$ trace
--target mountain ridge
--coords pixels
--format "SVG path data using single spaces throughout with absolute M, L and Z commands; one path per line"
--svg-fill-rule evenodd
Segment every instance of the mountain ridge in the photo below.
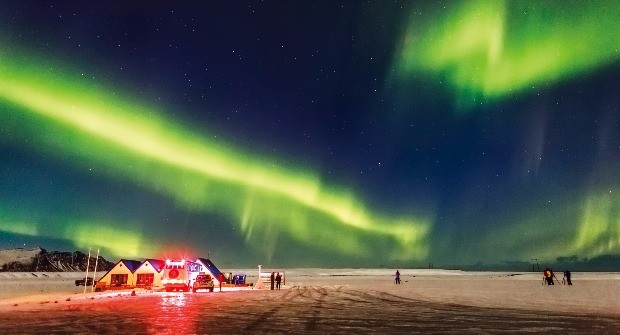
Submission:
M 115 264 L 100 256 L 98 260 L 92 256 L 90 258 L 85 254 L 79 251 L 69 252 L 54 251 L 50 252 L 40 247 L 27 249 L 25 248 L 16 248 L 0 250 L 0 272 L 77 272 L 86 271 L 87 265 L 90 271 L 94 271 L 96 262 L 97 271 L 109 271 Z

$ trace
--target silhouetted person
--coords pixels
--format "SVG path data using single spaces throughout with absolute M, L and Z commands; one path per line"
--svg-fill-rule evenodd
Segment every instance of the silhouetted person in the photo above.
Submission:
M 401 283 L 400 278 L 400 272 L 397 270 L 395 274 L 395 284 L 399 284 Z
M 278 290 L 282 289 L 281 288 L 282 275 L 278 273 L 276 276 L 276 289 Z
M 572 285 L 571 276 L 571 272 L 567 270 L 565 271 L 564 272 L 563 284 L 566 279 L 566 284 L 568 285 Z
M 223 274 L 219 273 L 221 274 L 218 275 L 219 287 L 220 292 L 222 292 L 222 283 L 224 280 L 225 279 Z
M 554 277 L 553 271 L 549 268 L 546 268 L 544 271 L 544 280 L 546 281 L 547 285 L 554 285 L 553 277 Z

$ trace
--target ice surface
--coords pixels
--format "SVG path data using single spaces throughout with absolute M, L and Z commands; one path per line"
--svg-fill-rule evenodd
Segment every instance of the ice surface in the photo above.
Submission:
M 446 270 L 400 269 L 402 285 L 394 285 L 394 269 L 275 269 L 286 273 L 286 284 L 281 291 L 248 290 L 207 293 L 171 293 L 136 290 L 136 296 L 131 296 L 131 290 L 81 294 L 84 288 L 75 286 L 74 281 L 84 273 L 0 273 L 0 333 L 78 333 L 115 333 L 131 325 L 134 333 L 224 333 L 234 331 L 261 333 L 357 333 L 361 331 L 375 333 L 495 333 L 504 331 L 520 333 L 536 333 L 562 330 L 566 333 L 620 333 L 620 273 L 572 273 L 573 286 L 561 285 L 543 286 L 541 273 L 513 272 L 471 272 Z M 256 281 L 258 269 L 225 269 L 224 272 L 245 273 L 249 282 Z M 273 271 L 263 268 L 263 272 Z

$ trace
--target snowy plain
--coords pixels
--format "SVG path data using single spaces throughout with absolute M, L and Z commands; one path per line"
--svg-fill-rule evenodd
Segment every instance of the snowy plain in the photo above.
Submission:
M 132 290 L 83 293 L 84 286 L 76 287 L 74 283 L 84 273 L 0 273 L 0 333 L 39 334 L 59 333 L 68 334 L 125 332 L 125 327 L 132 327 L 132 333 L 222 334 L 237 331 L 257 333 L 408 333 L 482 334 L 505 333 L 537 333 L 543 331 L 560 331 L 566 334 L 620 333 L 620 273 L 573 272 L 573 286 L 561 285 L 562 274 L 556 274 L 560 282 L 552 286 L 543 285 L 541 272 L 470 272 L 451 270 L 401 269 L 401 285 L 394 285 L 394 269 L 285 269 L 286 285 L 279 291 L 253 289 L 245 290 L 226 289 L 222 292 L 204 293 L 172 293 L 138 290 L 131 296 Z M 248 274 L 248 282 L 256 282 L 258 269 L 224 269 L 228 272 Z

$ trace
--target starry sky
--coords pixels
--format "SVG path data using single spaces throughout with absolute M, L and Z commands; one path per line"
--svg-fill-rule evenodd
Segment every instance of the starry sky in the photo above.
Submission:
M 432 263 L 438 266 L 555 259 L 559 257 L 587 258 L 620 254 L 620 2 L 612 1 L 316 1 L 100 2 L 45 4 L 33 1 L 0 3 L 0 248 L 41 246 L 48 249 L 85 251 L 100 248 L 106 258 L 210 257 L 218 264 L 233 266 L 417 267 Z

